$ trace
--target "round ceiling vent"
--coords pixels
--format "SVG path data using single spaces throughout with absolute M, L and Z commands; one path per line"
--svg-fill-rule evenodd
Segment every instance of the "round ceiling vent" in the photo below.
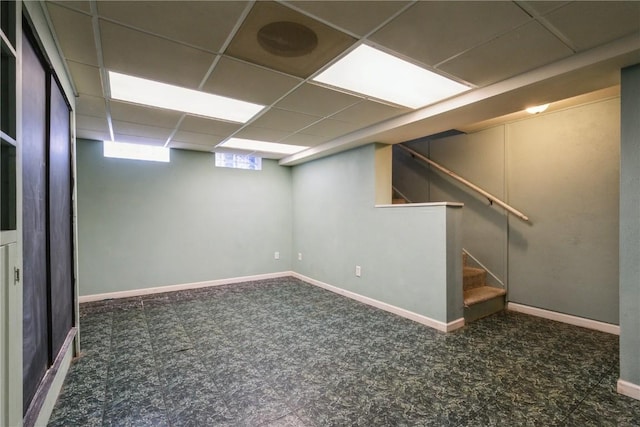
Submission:
M 318 38 L 314 31 L 307 27 L 298 23 L 286 21 L 279 21 L 270 23 L 264 26 L 258 31 L 257 38 L 258 42 L 263 49 L 272 54 L 283 57 L 296 57 L 308 54 L 314 50 L 318 43 Z

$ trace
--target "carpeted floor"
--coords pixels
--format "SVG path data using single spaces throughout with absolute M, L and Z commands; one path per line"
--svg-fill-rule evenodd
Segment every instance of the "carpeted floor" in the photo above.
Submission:
M 525 426 L 640 426 L 640 402 L 617 394 L 614 387 L 618 377 L 618 337 L 512 312 L 491 316 L 446 335 L 416 323 L 342 297 L 292 278 L 288 278 L 81 305 L 82 356 L 71 367 L 50 421 L 51 426 L 233 426 Z

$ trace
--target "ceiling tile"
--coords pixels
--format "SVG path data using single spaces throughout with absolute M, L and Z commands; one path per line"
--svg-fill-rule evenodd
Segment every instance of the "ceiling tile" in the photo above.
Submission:
M 278 130 L 263 128 L 251 125 L 244 128 L 234 135 L 234 137 L 248 139 L 270 142 L 278 142 L 291 134 L 291 132 L 287 132 Z
M 545 29 L 538 22 L 532 22 L 524 26 L 491 41 L 443 64 L 440 68 L 444 71 L 474 84 L 481 86 L 487 85 L 539 67 L 573 54 L 571 50 Z
M 328 116 L 349 106 L 360 102 L 362 98 L 354 96 L 308 83 L 307 82 L 275 105 L 279 108 L 324 117 Z
M 394 14 L 410 2 L 404 1 L 295 1 L 290 3 L 294 6 L 335 25 L 345 30 L 360 36 L 364 36 L 373 30 Z
M 309 147 L 316 146 L 326 141 L 330 138 L 318 136 L 298 133 L 287 137 L 279 143 L 297 145 Z
M 319 136 L 327 138 L 334 138 L 353 131 L 362 127 L 361 125 L 332 119 L 324 119 L 324 120 L 309 127 L 304 129 L 304 133 L 313 136 Z
M 284 131 L 294 132 L 322 119 L 319 117 L 285 110 L 281 110 L 276 108 L 272 108 L 253 122 L 252 121 L 252 126 Z
M 111 140 L 109 132 L 101 131 L 103 132 L 93 130 L 77 129 L 76 132 L 76 138 L 86 139 L 98 141 Z
M 350 107 L 331 117 L 333 119 L 360 124 L 361 125 L 368 125 L 411 111 L 410 109 L 391 106 L 373 101 L 367 100 Z
M 418 2 L 370 37 L 372 41 L 428 65 L 435 65 L 451 57 L 489 40 L 504 32 L 521 25 L 532 18 L 512 2 L 496 1 L 473 2 L 445 1 Z
M 170 148 L 175 149 L 179 149 L 195 151 L 210 152 L 213 147 L 211 146 L 195 144 L 172 141 L 169 145 Z
M 203 87 L 204 91 L 233 98 L 264 105 L 270 105 L 303 81 L 302 80 L 240 61 L 228 58 L 222 57 L 216 66 L 211 76 Z
M 172 144 L 173 141 L 185 143 L 204 145 L 208 145 L 211 147 L 223 141 L 227 136 L 223 136 L 215 135 L 199 133 L 183 131 L 177 131 L 172 140 Z
M 104 98 L 82 94 L 80 94 L 76 99 L 76 114 L 105 118 L 107 117 L 105 102 Z
M 108 136 L 109 132 L 108 124 L 106 117 L 98 118 L 100 117 L 87 116 L 79 114 L 76 114 L 76 127 L 79 129 L 95 131 L 106 133 Z
M 162 139 L 166 141 L 174 129 L 165 128 L 154 126 L 148 126 L 124 121 L 112 120 L 113 129 L 115 134 L 124 134 L 132 136 L 150 137 L 156 139 Z
M 51 3 L 47 3 L 47 8 L 54 27 L 56 35 L 64 55 L 66 59 L 96 66 L 98 65 L 92 27 L 91 17 L 85 14 Z
M 287 7 L 271 1 L 260 1 L 255 3 L 251 11 L 230 44 L 225 53 L 236 58 L 241 59 L 292 75 L 304 78 L 308 77 L 353 44 L 356 40 L 349 36 Z M 285 21 L 303 25 L 315 32 L 318 42 L 317 46 L 312 52 L 299 56 L 281 56 L 270 53 L 260 46 L 257 35 L 259 30 L 267 24 L 281 21 Z
M 545 18 L 570 40 L 576 48 L 580 51 L 601 45 L 627 35 L 640 31 L 640 2 L 636 1 L 580 1 L 570 3 L 546 15 Z
M 164 127 L 175 127 L 183 114 L 175 111 L 149 107 L 111 100 L 110 105 L 111 115 L 114 120 L 139 123 L 139 124 Z
M 203 51 L 133 30 L 125 27 L 101 20 L 100 24 L 104 59 L 104 64 L 107 69 L 153 80 L 194 89 L 198 87 L 214 59 L 214 55 Z
M 530 9 L 539 15 L 542 15 L 560 7 L 570 2 L 567 1 L 553 0 L 545 1 L 534 1 L 523 1 L 521 2 L 526 9 Z
M 226 122 L 222 121 L 187 115 L 182 122 L 180 126 L 180 130 L 221 136 L 226 136 L 238 130 L 243 125 L 236 123 Z
M 180 42 L 186 43 L 216 52 L 220 50 L 226 39 L 240 17 L 248 2 L 241 1 L 97 1 L 100 16 Z
M 124 134 L 120 133 L 115 133 L 115 141 L 119 142 L 123 142 L 137 144 L 149 145 L 164 146 L 166 142 L 166 139 L 141 136 Z
M 101 79 L 99 69 L 98 67 L 87 65 L 72 61 L 67 61 L 68 67 L 75 85 L 78 92 L 94 96 L 102 96 L 103 94 Z
M 87 13 L 91 13 L 90 1 L 84 0 L 79 0 L 61 1 L 57 1 L 59 0 L 51 2 L 54 3 L 59 4 L 66 7 L 71 8 Z

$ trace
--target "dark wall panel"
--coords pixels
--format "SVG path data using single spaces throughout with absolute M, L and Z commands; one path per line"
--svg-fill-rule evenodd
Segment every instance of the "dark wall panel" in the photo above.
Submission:
M 22 105 L 23 123 L 22 127 L 23 167 L 23 308 L 23 380 L 24 409 L 26 410 L 47 368 L 48 362 L 47 272 L 46 224 L 47 214 L 46 188 L 47 184 L 46 165 L 46 73 L 28 38 L 23 36 L 23 61 L 22 68 L 23 82 Z
M 51 82 L 49 150 L 49 213 L 50 273 L 51 347 L 51 357 L 55 358 L 72 326 L 73 298 L 72 252 L 71 164 L 69 109 L 62 93 L 53 76 Z

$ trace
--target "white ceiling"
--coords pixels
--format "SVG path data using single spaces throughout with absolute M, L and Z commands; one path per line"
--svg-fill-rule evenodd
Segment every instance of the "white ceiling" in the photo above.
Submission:
M 231 136 L 312 147 L 280 161 L 284 164 L 293 164 L 371 142 L 397 143 L 454 128 L 473 128 L 472 124 L 519 111 L 526 106 L 555 101 L 619 84 L 619 68 L 640 62 L 640 1 L 589 1 L 585 2 L 543 1 L 319 1 L 47 1 L 45 9 L 77 93 L 77 137 L 154 144 L 189 150 L 210 151 Z M 312 78 L 337 59 L 363 42 L 455 79 L 473 85 L 474 90 L 416 111 L 356 95 L 340 92 L 311 83 Z M 264 112 L 245 125 L 219 121 L 115 101 L 110 98 L 106 70 L 115 71 L 266 105 Z M 255 33 L 263 24 L 283 20 L 303 23 L 318 34 L 318 49 L 300 58 L 281 58 L 259 49 Z M 393 86 L 393 80 L 380 83 Z

